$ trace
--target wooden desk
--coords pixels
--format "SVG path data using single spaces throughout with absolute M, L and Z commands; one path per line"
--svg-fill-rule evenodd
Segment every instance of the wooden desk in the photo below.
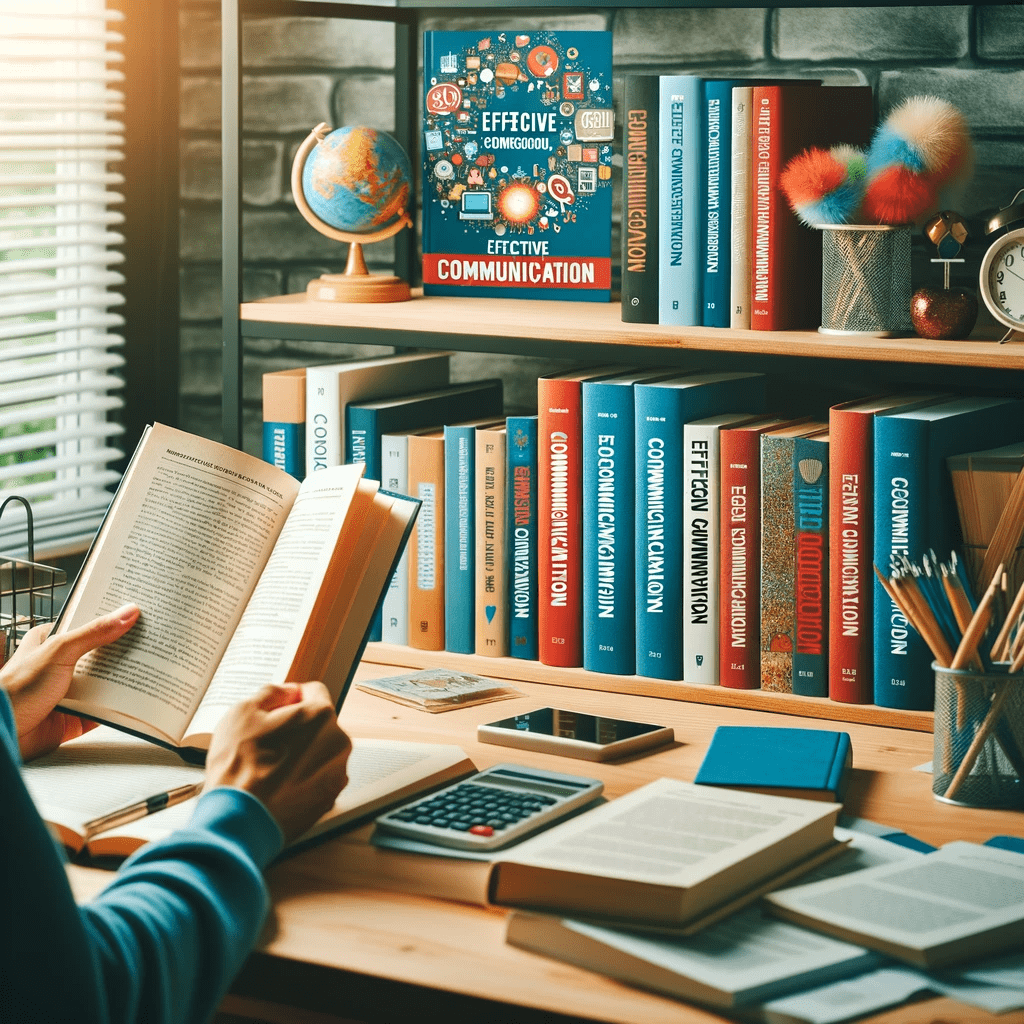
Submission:
M 366 841 L 368 826 L 327 841 L 276 865 L 268 875 L 275 908 L 260 945 L 237 980 L 223 1009 L 241 1016 L 291 1024 L 326 1024 L 348 1020 L 395 1022 L 404 1019 L 526 1024 L 578 1020 L 639 1024 L 697 1024 L 722 1021 L 719 1015 L 628 987 L 611 980 L 504 944 L 504 911 L 375 890 L 371 879 L 347 877 L 345 847 Z M 461 744 L 479 769 L 504 760 L 602 777 L 609 797 L 619 796 L 662 774 L 692 781 L 717 724 L 793 726 L 794 719 L 764 712 L 516 682 L 524 697 L 432 716 L 352 689 L 340 721 L 351 735 Z M 930 775 L 912 768 L 932 759 L 931 734 L 851 723 L 854 771 L 845 810 L 903 830 L 935 845 L 958 839 L 981 842 L 995 834 L 1024 834 L 1024 813 L 963 809 L 933 800 Z M 677 737 L 674 746 L 610 766 L 476 743 L 476 725 L 547 704 L 673 726 Z M 1024 1024 L 1024 1013 L 995 1016 L 934 998 L 872 1018 L 892 1024 L 991 1020 L 1000 1024 Z M 102 872 L 72 869 L 76 892 L 83 896 L 103 886 Z M 403 670 L 364 663 L 362 677 L 396 674 Z M 800 719 L 807 728 L 833 728 L 835 723 Z

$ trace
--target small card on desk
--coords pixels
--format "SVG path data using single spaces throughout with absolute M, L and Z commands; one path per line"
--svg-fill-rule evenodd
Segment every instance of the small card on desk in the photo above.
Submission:
M 718 726 L 694 781 L 699 784 L 722 786 L 775 795 L 841 802 L 848 782 L 852 758 L 852 748 L 849 733 L 824 730 L 795 728 Z

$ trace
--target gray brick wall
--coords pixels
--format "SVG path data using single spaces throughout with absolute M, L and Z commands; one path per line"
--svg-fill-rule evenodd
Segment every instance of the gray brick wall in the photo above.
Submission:
M 1018 4 L 969 7 L 576 10 L 511 17 L 507 8 L 495 16 L 424 18 L 420 27 L 611 29 L 617 71 L 692 72 L 708 76 L 813 75 L 834 83 L 865 82 L 874 86 L 880 117 L 904 96 L 928 91 L 959 104 L 971 124 L 977 151 L 976 173 L 962 204 L 965 213 L 1008 201 L 1024 183 L 1024 8 Z M 394 47 L 390 27 L 377 23 L 303 17 L 251 17 L 243 28 L 245 129 L 243 156 L 245 298 L 303 290 L 310 277 L 343 269 L 345 248 L 322 237 L 302 221 L 291 202 L 288 179 L 294 149 L 316 121 L 392 128 Z M 220 436 L 220 283 L 219 4 L 210 0 L 181 0 L 181 227 L 182 335 L 181 416 L 184 427 L 213 437 Z M 246 449 L 259 451 L 260 378 L 263 371 L 340 358 L 359 348 L 261 339 L 247 343 L 245 363 Z M 525 407 L 532 401 L 535 377 L 556 365 L 547 361 L 467 354 L 456 356 L 452 375 L 458 380 L 502 374 L 510 406 Z M 385 269 L 394 249 L 389 243 L 366 248 L 371 268 Z M 967 284 L 975 277 L 971 268 L 961 273 Z M 922 258 L 922 273 L 935 273 Z

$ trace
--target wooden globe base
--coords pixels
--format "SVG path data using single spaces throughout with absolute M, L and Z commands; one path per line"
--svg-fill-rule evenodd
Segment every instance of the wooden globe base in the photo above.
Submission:
M 310 282 L 307 287 L 307 299 L 315 301 L 376 303 L 406 301 L 411 298 L 410 288 L 407 282 L 393 275 L 368 275 L 325 274 Z

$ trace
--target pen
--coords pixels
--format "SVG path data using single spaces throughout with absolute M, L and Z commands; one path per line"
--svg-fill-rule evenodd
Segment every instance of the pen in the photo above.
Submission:
M 87 836 L 121 826 L 181 802 L 197 794 L 202 788 L 203 783 L 194 783 L 173 788 L 89 821 L 83 827 Z

